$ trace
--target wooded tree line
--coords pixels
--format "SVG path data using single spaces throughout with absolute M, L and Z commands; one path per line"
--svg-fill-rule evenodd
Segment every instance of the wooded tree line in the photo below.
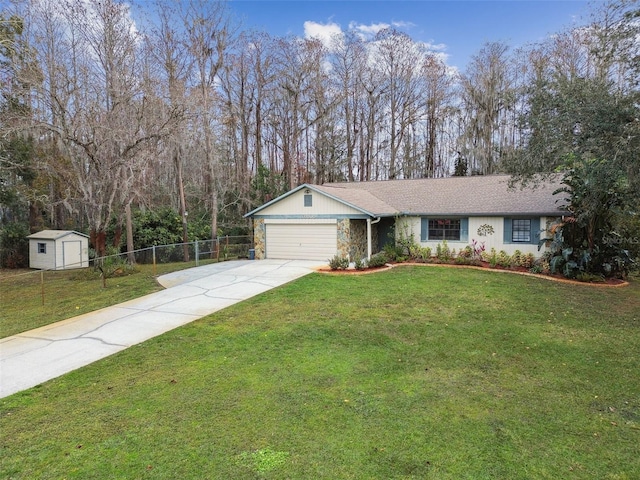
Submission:
M 327 42 L 242 30 L 227 3 L 204 0 L 158 1 L 133 22 L 129 4 L 113 0 L 19 0 L 0 14 L 0 212 L 5 244 L 39 227 L 72 228 L 89 232 L 98 255 L 104 254 L 109 243 L 133 248 L 133 216 L 136 210 L 171 207 L 181 216 L 185 241 L 191 224 L 199 224 L 213 237 L 247 225 L 241 214 L 304 182 L 361 181 L 510 172 L 525 180 L 538 173 L 548 173 L 565 164 L 571 154 L 612 161 L 637 190 L 639 138 L 639 11 L 636 1 L 618 0 L 600 5 L 584 25 L 558 33 L 543 42 L 516 51 L 500 41 L 481 46 L 462 73 L 450 68 L 439 53 L 399 31 L 387 28 L 368 39 L 351 30 Z

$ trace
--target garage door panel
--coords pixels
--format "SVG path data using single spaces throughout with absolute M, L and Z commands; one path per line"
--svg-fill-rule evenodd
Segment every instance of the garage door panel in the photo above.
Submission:
M 267 224 L 266 229 L 266 258 L 279 259 L 305 259 L 326 261 L 335 255 L 337 250 L 337 229 L 335 224 Z

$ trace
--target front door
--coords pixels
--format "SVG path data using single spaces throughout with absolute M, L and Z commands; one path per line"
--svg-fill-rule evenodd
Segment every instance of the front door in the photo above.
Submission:
M 387 243 L 395 244 L 395 218 L 383 218 L 377 223 L 378 231 L 378 251 L 382 251 Z

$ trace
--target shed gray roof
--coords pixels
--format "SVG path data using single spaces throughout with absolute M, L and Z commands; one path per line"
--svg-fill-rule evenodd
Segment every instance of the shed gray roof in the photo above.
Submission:
M 27 236 L 27 238 L 34 239 L 52 240 L 56 240 L 62 237 L 66 236 L 70 234 L 74 234 L 89 238 L 88 235 L 76 231 L 62 230 L 44 230 Z
M 509 188 L 510 175 L 493 175 L 487 176 L 456 177 L 343 183 L 329 183 L 315 188 L 378 216 L 409 215 L 472 215 L 476 216 L 537 215 L 557 215 L 561 213 L 557 202 L 561 197 L 552 195 L 554 191 L 561 186 L 558 179 L 542 183 L 536 188 Z

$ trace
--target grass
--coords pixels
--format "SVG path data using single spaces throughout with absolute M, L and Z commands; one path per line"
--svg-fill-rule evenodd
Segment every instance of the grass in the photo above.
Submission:
M 334 276 L 314 274 L 229 308 L 35 388 L 0 400 L 0 477 L 18 479 L 47 478 L 254 479 L 558 479 L 634 479 L 640 471 L 640 334 L 640 284 L 614 289 L 598 289 L 492 272 L 405 266 L 369 276 Z
M 153 265 L 140 264 L 106 280 L 107 287 L 103 288 L 100 273 L 92 268 L 64 271 L 42 271 L 44 282 L 41 281 L 41 273 L 33 270 L 22 271 L 17 273 L 11 270 L 0 270 L 0 298 L 2 302 L 0 313 L 0 339 L 26 331 L 142 296 L 162 289 L 155 279 Z M 155 274 L 159 275 L 195 266 L 195 262 L 182 263 L 157 264 Z

